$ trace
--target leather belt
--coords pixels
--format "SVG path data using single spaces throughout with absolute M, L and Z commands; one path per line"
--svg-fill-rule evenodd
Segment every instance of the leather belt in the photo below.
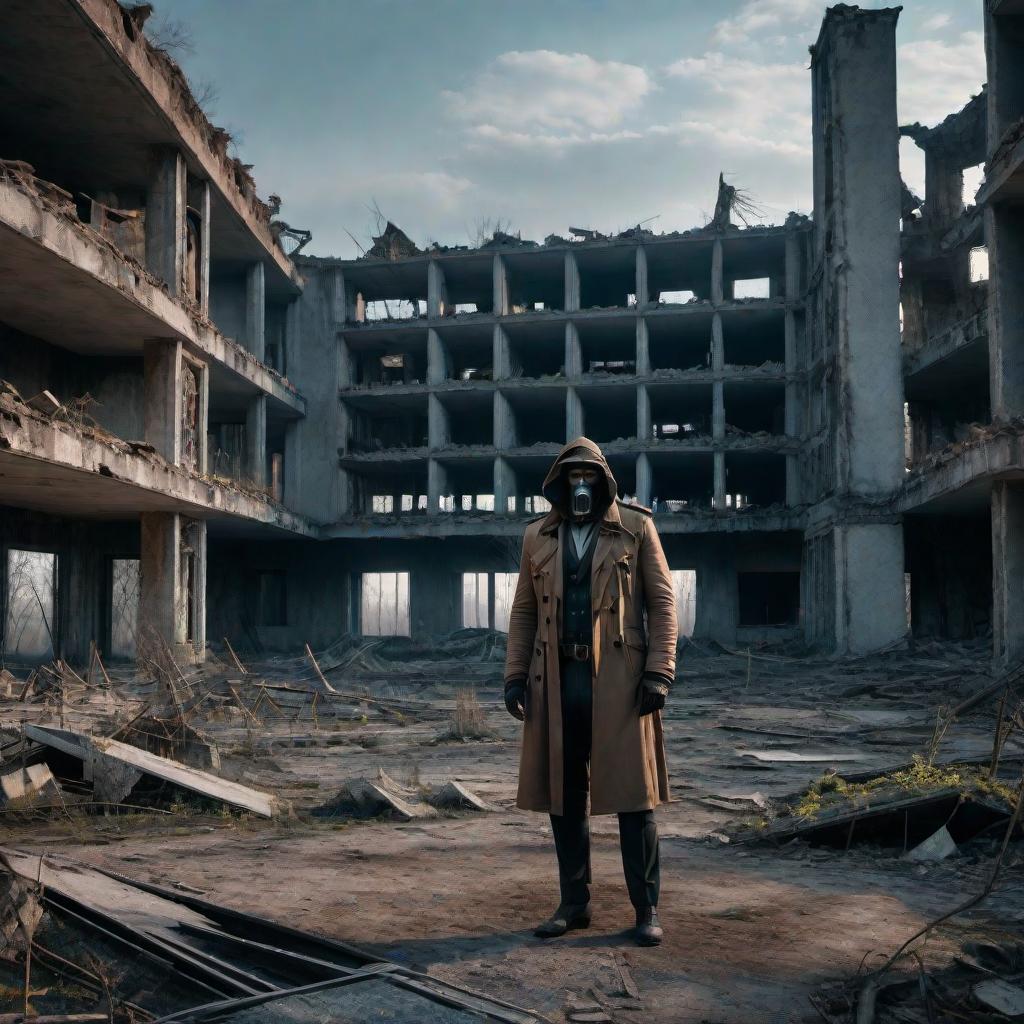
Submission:
M 561 655 L 565 658 L 582 662 L 589 661 L 591 656 L 591 644 L 580 644 L 562 643 L 560 646 Z

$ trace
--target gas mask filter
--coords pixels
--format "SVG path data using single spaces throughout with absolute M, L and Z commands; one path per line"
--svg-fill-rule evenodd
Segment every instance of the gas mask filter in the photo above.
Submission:
M 591 515 L 593 508 L 593 487 L 585 481 L 580 481 L 572 487 L 572 512 L 575 517 L 585 517 Z

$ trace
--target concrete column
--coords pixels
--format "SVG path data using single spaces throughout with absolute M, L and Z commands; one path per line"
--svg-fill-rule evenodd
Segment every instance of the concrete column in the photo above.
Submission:
M 204 475 L 208 472 L 209 454 L 209 366 L 205 364 L 194 364 L 198 383 L 197 408 L 197 459 L 196 470 L 200 475 Z
M 432 328 L 427 332 L 427 385 L 439 385 L 448 379 L 448 362 L 445 346 L 438 332 Z
M 439 397 L 435 394 L 430 394 L 428 398 L 428 447 L 432 450 L 447 447 L 450 443 L 450 421 L 448 412 Z
M 493 256 L 493 313 L 497 316 L 507 316 L 510 311 L 508 272 L 504 259 L 498 253 Z
M 146 340 L 143 347 L 144 359 L 144 426 L 145 440 L 154 446 L 157 452 L 173 465 L 179 465 L 181 461 L 182 417 L 183 412 L 182 379 L 182 345 L 180 341 Z
M 581 399 L 575 388 L 569 387 L 566 394 L 566 442 L 570 441 L 585 434 L 584 412 Z
M 637 438 L 641 441 L 649 441 L 652 436 L 652 420 L 650 394 L 646 385 L 637 385 Z
M 716 238 L 713 242 L 711 276 L 711 300 L 713 304 L 720 304 L 724 300 L 723 255 L 722 242 L 720 238 Z
M 356 514 L 355 503 L 355 494 L 354 479 L 350 471 L 343 469 L 339 469 L 338 476 L 338 486 L 337 499 L 339 514 L 343 518 Z
M 447 471 L 443 465 L 435 459 L 428 459 L 428 515 L 441 515 L 440 502 L 441 497 L 447 494 L 448 486 L 448 476 Z
M 1024 290 L 1020 287 L 1024 278 L 1024 215 L 1019 208 L 1006 204 L 986 206 L 985 223 L 989 262 L 988 334 L 991 408 L 993 418 L 1009 418 L 1024 415 Z
M 1015 480 L 996 480 L 993 485 L 991 499 L 992 535 L 994 660 L 997 670 L 1008 668 L 1024 659 L 1024 484 Z
M 799 386 L 797 375 L 798 360 L 797 355 L 798 344 L 797 339 L 796 315 L 791 308 L 786 310 L 785 317 L 785 358 L 786 380 L 785 388 L 784 425 L 786 436 L 790 438 L 800 438 L 802 433 L 799 421 L 801 409 Z M 797 454 L 787 454 L 786 459 L 786 504 L 792 506 L 801 504 L 802 492 L 799 458 Z M 789 292 L 789 270 L 791 263 L 789 256 L 789 239 L 787 236 L 787 296 Z
M 835 636 L 837 652 L 853 654 L 870 653 L 902 637 L 907 632 L 903 539 L 901 524 L 870 523 L 866 524 L 837 524 L 833 531 L 835 543 L 836 598 L 835 607 L 836 619 Z
M 651 374 L 651 366 L 649 346 L 649 333 L 647 321 L 642 316 L 637 319 L 636 336 L 636 374 L 644 376 Z
M 512 376 L 510 344 L 507 333 L 501 324 L 496 324 L 493 333 L 493 380 L 502 380 Z
M 738 584 L 732 536 L 711 534 L 704 539 L 701 546 L 701 560 L 697 567 L 697 596 L 694 635 L 701 638 L 713 639 L 729 647 L 735 645 L 738 620 Z
M 266 481 L 267 429 L 267 395 L 261 394 L 251 398 L 247 406 L 245 429 L 246 444 L 245 461 L 245 472 L 250 483 L 258 488 L 264 488 Z
M 202 520 L 184 520 L 184 535 L 185 557 L 190 560 L 190 570 L 183 581 L 190 589 L 185 592 L 186 635 L 191 644 L 191 661 L 202 662 L 205 657 L 206 633 L 207 523 Z
M 795 301 L 801 297 L 802 287 L 802 246 L 801 237 L 795 230 L 788 230 L 785 239 L 785 296 L 788 301 Z
M 712 383 L 712 435 L 713 439 L 720 442 L 726 438 L 726 417 L 724 399 L 724 381 L 717 380 Z
M 203 314 L 209 314 L 210 278 L 210 269 L 211 259 L 210 255 L 211 235 L 211 187 L 209 181 L 205 181 L 200 184 L 201 220 L 200 259 L 200 303 Z
M 951 160 L 946 154 L 937 152 L 933 149 L 925 149 L 925 201 L 922 211 L 923 216 L 929 229 L 940 231 L 948 229 L 963 211 L 963 170 L 956 162 Z
M 515 471 L 506 459 L 500 457 L 495 459 L 494 466 L 494 490 L 495 510 L 496 514 L 503 515 L 509 514 L 508 499 L 516 497 L 517 482 Z
M 638 309 L 642 309 L 650 300 L 647 256 L 646 249 L 642 246 L 638 246 L 636 253 L 636 277 L 635 284 L 636 304 Z
M 515 416 L 507 397 L 497 390 L 494 395 L 493 414 L 494 446 L 500 451 L 514 448 L 516 444 L 516 429 Z
M 444 269 L 439 260 L 431 260 L 428 264 L 427 272 L 428 296 L 427 300 L 428 312 L 428 318 L 437 318 L 445 316 L 448 306 L 447 290 Z
M 337 342 L 338 350 L 338 380 L 340 389 L 348 389 L 354 387 L 356 383 L 354 358 L 351 348 L 348 343 L 343 337 L 339 337 Z
M 726 495 L 727 491 L 726 474 L 725 451 L 718 450 L 713 453 L 713 485 L 714 489 L 713 500 L 714 507 L 720 510 L 726 508 Z
M 287 423 L 285 429 L 284 474 L 284 502 L 294 509 L 300 506 L 301 499 L 302 461 L 301 457 L 304 420 L 292 420 Z
M 577 327 L 575 323 L 571 321 L 566 324 L 565 331 L 565 373 L 568 378 L 577 378 L 584 372 L 581 346 Z
M 187 175 L 184 158 L 178 151 L 161 151 L 156 155 L 150 186 L 146 195 L 145 247 L 147 268 L 165 282 L 171 295 L 179 298 L 183 291 L 186 245 Z
M 567 313 L 580 310 L 580 278 L 576 254 L 570 250 L 565 253 L 564 274 L 564 308 Z
M 279 372 L 287 376 L 296 377 L 300 375 L 300 361 L 302 353 L 300 344 L 301 326 L 299 299 L 294 299 L 286 305 L 283 338 L 283 350 L 279 357 L 280 361 Z
M 356 321 L 356 306 L 354 290 L 346 280 L 344 273 L 341 269 L 333 268 L 330 273 L 332 278 L 329 288 L 329 292 L 332 318 L 335 325 L 339 326 Z
M 650 460 L 647 453 L 643 452 L 638 456 L 636 464 L 636 496 L 639 503 L 646 507 L 650 506 L 652 495 L 653 476 Z
M 722 371 L 725 365 L 724 336 L 722 320 L 720 313 L 714 313 L 712 320 L 711 359 L 711 369 L 717 373 Z
M 249 266 L 246 276 L 246 297 L 245 301 L 246 325 L 246 348 L 262 363 L 265 355 L 265 276 L 263 263 L 256 263 Z

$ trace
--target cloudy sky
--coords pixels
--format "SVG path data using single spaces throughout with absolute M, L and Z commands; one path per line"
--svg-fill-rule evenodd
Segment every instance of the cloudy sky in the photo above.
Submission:
M 749 191 L 769 222 L 781 223 L 789 209 L 810 212 L 810 85 L 807 46 L 815 40 L 825 4 L 818 0 L 420 0 L 156 0 L 157 13 L 148 25 L 158 36 L 184 24 L 191 32 L 193 49 L 173 51 L 198 91 L 211 93 L 208 113 L 236 136 L 238 156 L 253 165 L 261 196 L 276 192 L 284 198 L 281 218 L 315 233 L 307 252 L 351 257 L 370 239 L 374 204 L 419 243 L 467 244 L 483 223 L 499 221 L 536 240 L 576 225 L 612 232 L 648 219 L 652 229 L 668 231 L 704 224 L 713 208 L 717 172 Z M 980 0 L 905 0 L 897 31 L 900 120 L 934 124 L 977 92 L 985 77 Z M 924 167 L 904 140 L 904 177 L 920 193 Z

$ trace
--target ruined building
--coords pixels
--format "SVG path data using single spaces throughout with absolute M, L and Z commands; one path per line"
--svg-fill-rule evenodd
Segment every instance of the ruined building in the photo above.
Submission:
M 357 260 L 286 255 L 285 239 L 302 240 L 258 197 L 248 168 L 228 156 L 228 136 L 205 119 L 177 66 L 145 38 L 145 11 L 107 0 L 9 0 L 0 22 L 0 538 L 5 659 L 86 656 L 93 641 L 109 656 L 130 656 L 146 636 L 168 642 L 181 657 L 202 658 L 207 637 L 266 651 L 326 646 L 344 632 L 438 634 L 464 626 L 502 626 L 511 600 L 524 521 L 544 509 L 539 482 L 563 441 L 585 432 L 604 446 L 624 496 L 652 507 L 696 634 L 728 644 L 800 636 L 824 651 L 868 652 L 914 634 L 956 637 L 993 633 L 997 660 L 1024 657 L 1024 489 L 1020 421 L 1024 400 L 1024 6 L 1015 0 L 985 2 L 988 89 L 934 129 L 896 123 L 895 10 L 829 9 L 812 52 L 814 214 L 771 227 L 732 224 L 735 193 L 722 183 L 715 218 L 703 228 L 657 235 L 640 227 L 612 237 L 581 229 L 534 244 L 499 232 L 482 246 L 420 249 L 391 223 Z M 897 158 L 901 129 L 926 152 L 928 186 L 922 203 L 902 185 Z M 963 206 L 963 170 L 984 162 L 987 175 L 972 207 Z M 989 280 L 972 273 L 972 254 L 988 247 Z

